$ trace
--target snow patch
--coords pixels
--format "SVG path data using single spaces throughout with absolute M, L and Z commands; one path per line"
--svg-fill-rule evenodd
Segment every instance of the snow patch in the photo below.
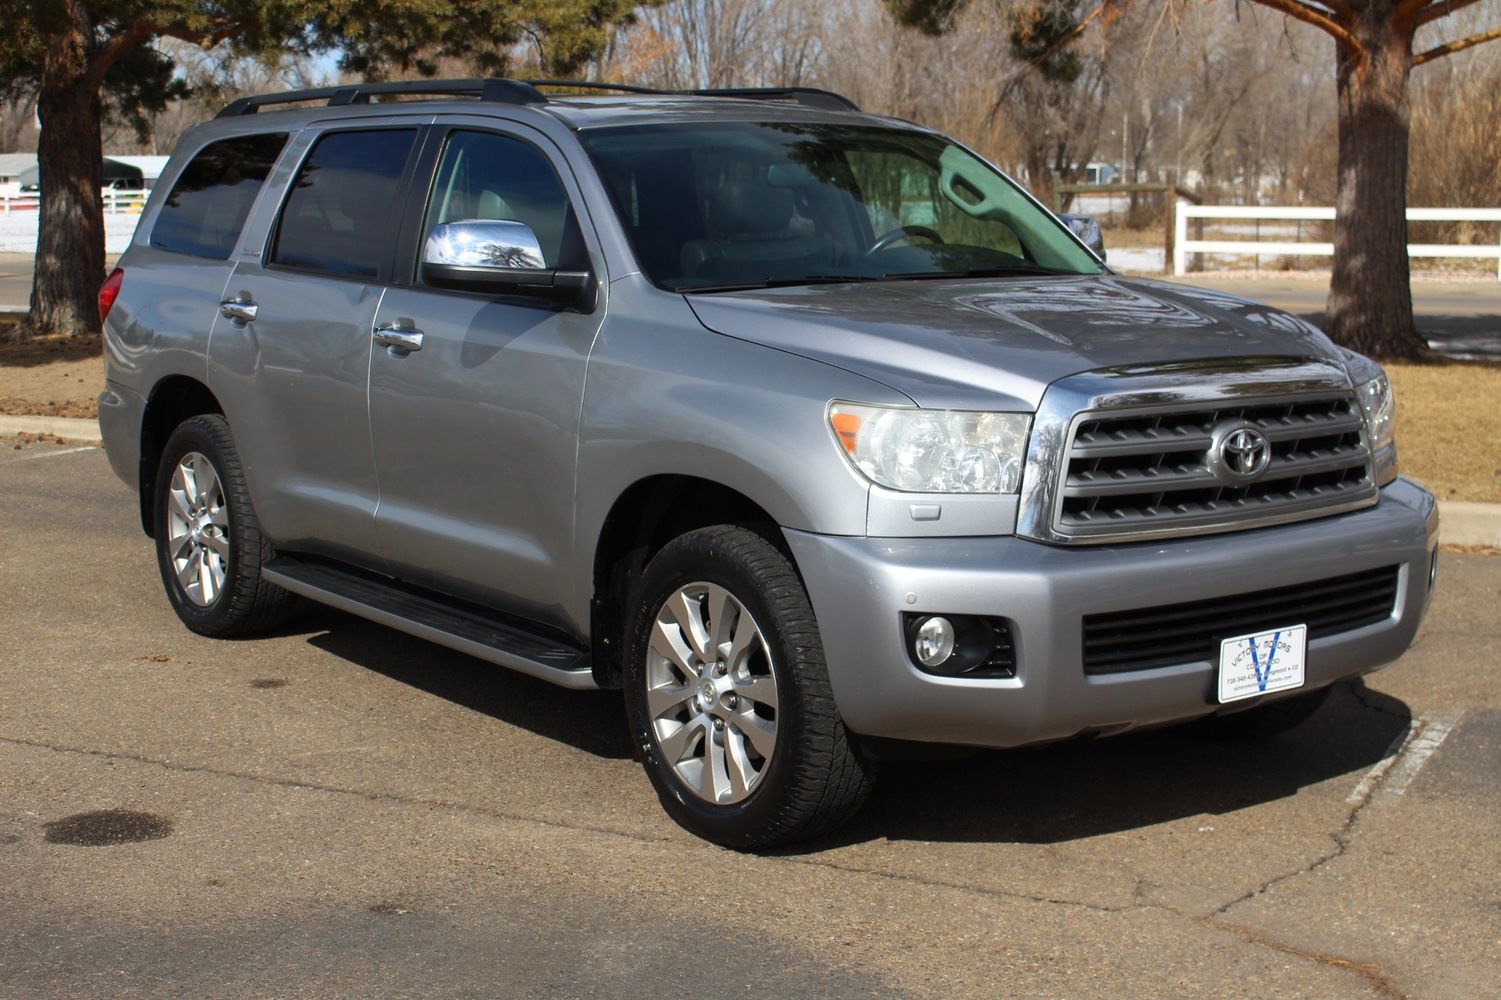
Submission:
M 0 214 L 0 252 L 34 254 L 37 248 L 37 233 L 39 212 L 32 210 L 19 210 Z M 104 215 L 106 254 L 120 254 L 126 250 L 133 236 L 140 216 L 137 212 Z

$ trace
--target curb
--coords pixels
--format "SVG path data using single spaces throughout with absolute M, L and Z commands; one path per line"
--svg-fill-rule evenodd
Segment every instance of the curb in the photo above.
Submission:
M 1441 543 L 1448 545 L 1501 548 L 1501 504 L 1480 502 L 1440 501 Z M 0 415 L 0 436 L 24 433 L 52 435 L 66 440 L 97 444 L 102 442 L 99 426 L 96 420 L 39 416 L 14 416 Z
M 51 435 L 71 441 L 99 444 L 102 440 L 98 421 L 89 419 L 36 416 L 22 416 L 0 415 L 0 436 L 26 433 Z
M 1440 539 L 1443 544 L 1465 546 L 1482 546 L 1501 549 L 1501 504 L 1477 502 L 1442 501 L 1438 503 L 1440 514 Z

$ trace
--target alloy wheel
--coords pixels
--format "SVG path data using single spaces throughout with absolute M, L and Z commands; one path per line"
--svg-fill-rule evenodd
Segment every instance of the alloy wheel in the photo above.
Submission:
M 200 452 L 190 451 L 182 456 L 173 472 L 167 496 L 167 551 L 178 582 L 190 602 L 201 607 L 211 606 L 223 591 L 231 551 L 228 516 L 222 484 L 212 462 Z
M 674 591 L 660 608 L 653 623 L 645 672 L 647 704 L 657 745 L 677 779 L 700 800 L 717 805 L 737 804 L 754 792 L 765 775 L 776 748 L 778 695 L 770 648 L 761 629 L 743 603 L 721 585 L 696 581 Z

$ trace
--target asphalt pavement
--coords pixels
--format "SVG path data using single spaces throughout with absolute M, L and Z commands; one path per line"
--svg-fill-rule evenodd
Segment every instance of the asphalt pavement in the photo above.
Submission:
M 1310 722 L 1271 742 L 1225 746 L 1176 730 L 888 768 L 865 814 L 835 838 L 770 857 L 739 856 L 696 840 L 666 820 L 629 749 L 618 694 L 566 692 L 337 612 L 310 607 L 290 629 L 265 638 L 219 643 L 186 632 L 168 609 L 132 498 L 96 449 L 2 442 L 0 465 L 0 997 L 757 996 L 1484 997 L 1501 984 L 1501 882 L 1495 833 L 1501 823 L 1501 558 L 1444 554 L 1435 604 L 1417 646 L 1394 665 L 1338 692 Z

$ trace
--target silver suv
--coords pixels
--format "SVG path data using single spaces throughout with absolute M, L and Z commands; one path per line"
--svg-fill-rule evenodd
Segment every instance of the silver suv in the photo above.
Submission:
M 1306 719 L 1334 683 L 1391 662 L 1410 645 L 1433 587 L 1438 517 L 1430 494 L 1397 475 L 1391 390 L 1381 369 L 1288 314 L 1220 293 L 1122 276 L 1016 184 L 954 140 L 816 91 L 552 93 L 520 81 L 475 80 L 354 86 L 241 99 L 183 138 L 102 296 L 107 380 L 99 415 L 113 469 L 136 491 L 170 602 L 188 628 L 215 637 L 275 629 L 300 594 L 567 688 L 623 688 L 630 736 L 668 813 L 697 834 L 736 848 L 762 848 L 827 831 L 852 815 L 870 790 L 878 762 L 925 744 L 1006 747 L 1205 718 L 1212 728 L 1269 735 Z

